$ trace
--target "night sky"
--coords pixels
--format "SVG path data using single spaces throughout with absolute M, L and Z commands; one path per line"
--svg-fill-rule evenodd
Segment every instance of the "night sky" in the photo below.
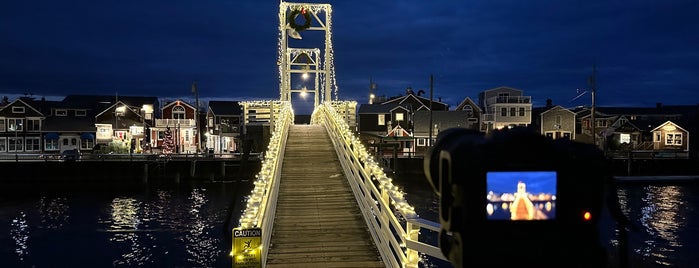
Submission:
M 534 106 L 542 106 L 547 98 L 564 107 L 590 104 L 590 94 L 574 99 L 581 92 L 590 88 L 587 82 L 594 63 L 597 67 L 597 104 L 603 106 L 654 106 L 658 101 L 667 104 L 699 104 L 699 0 L 644 1 L 575 0 L 571 1 L 417 1 L 329 1 L 333 6 L 333 38 L 339 97 L 366 103 L 370 77 L 378 84 L 378 95 L 395 96 L 404 94 L 406 87 L 428 91 L 430 74 L 435 75 L 434 95 L 454 108 L 466 96 L 477 99 L 478 92 L 500 86 L 519 88 L 533 98 Z M 279 97 L 277 66 L 278 11 L 279 1 L 172 1 L 44 1 L 7 0 L 0 3 L 0 95 L 62 96 L 68 94 L 143 95 L 171 98 L 193 99 L 190 88 L 193 81 L 197 80 L 201 99 L 274 99 Z

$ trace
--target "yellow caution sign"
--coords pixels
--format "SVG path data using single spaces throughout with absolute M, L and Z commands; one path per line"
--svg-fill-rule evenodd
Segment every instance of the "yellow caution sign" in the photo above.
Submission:
M 261 241 L 261 228 L 255 228 L 247 229 L 239 228 L 233 228 L 233 247 L 232 251 L 233 263 L 233 267 L 238 268 L 261 268 L 261 252 L 262 248 Z

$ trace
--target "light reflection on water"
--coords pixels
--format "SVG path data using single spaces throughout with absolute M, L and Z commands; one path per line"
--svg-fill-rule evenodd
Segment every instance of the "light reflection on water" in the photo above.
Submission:
M 250 186 L 230 184 L 211 184 L 204 187 L 169 187 L 165 189 L 151 189 L 145 186 L 134 189 L 93 193 L 82 191 L 76 193 L 52 192 L 48 194 L 36 193 L 37 197 L 25 196 L 0 201 L 0 262 L 2 267 L 38 267 L 69 266 L 98 267 L 231 267 L 227 254 L 230 248 L 226 240 L 223 226 L 233 201 L 241 202 L 241 192 L 249 192 Z M 232 215 L 238 217 L 241 213 L 237 210 Z
M 648 185 L 646 186 L 634 186 L 619 190 L 618 194 L 623 213 L 639 227 L 638 232 L 629 232 L 629 242 L 631 251 L 635 254 L 632 258 L 637 256 L 645 262 L 658 267 L 681 267 L 697 260 L 691 252 L 697 248 L 696 241 L 686 234 L 693 234 L 696 239 L 695 231 L 699 228 L 689 217 L 696 215 L 696 192 L 692 195 L 690 186 L 670 185 Z
M 10 230 L 10 235 L 15 245 L 15 249 L 14 252 L 20 260 L 24 260 L 25 256 L 29 254 L 28 246 L 29 232 L 29 227 L 27 224 L 26 215 L 22 210 L 16 218 L 12 219 Z

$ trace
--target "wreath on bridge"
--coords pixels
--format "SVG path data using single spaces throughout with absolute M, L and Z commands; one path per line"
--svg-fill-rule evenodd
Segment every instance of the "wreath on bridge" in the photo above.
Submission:
M 299 9 L 296 9 L 291 11 L 288 18 L 288 22 L 291 28 L 295 29 L 298 32 L 305 30 L 309 28 L 311 24 L 311 17 L 307 9 L 303 8 Z M 303 16 L 305 20 L 304 24 L 300 25 L 296 23 L 296 19 L 299 15 L 303 15 Z

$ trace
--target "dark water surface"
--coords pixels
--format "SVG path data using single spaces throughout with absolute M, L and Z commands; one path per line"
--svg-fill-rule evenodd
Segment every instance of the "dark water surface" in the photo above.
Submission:
M 229 229 L 236 225 L 244 199 L 252 187 L 247 183 L 213 183 L 173 185 L 97 186 L 28 187 L 16 188 L 4 186 L 0 193 L 0 266 L 7 267 L 232 267 L 228 255 L 230 250 Z M 699 184 L 694 183 L 662 185 L 634 184 L 624 185 L 617 191 L 623 211 L 639 229 L 629 233 L 629 250 L 631 267 L 698 267 L 699 259 Z M 436 221 L 438 199 L 421 176 L 406 177 L 393 180 L 407 193 L 406 197 L 421 217 Z M 607 218 L 603 236 L 612 258 L 617 258 L 619 242 L 615 225 Z M 429 262 L 422 264 L 429 267 L 449 267 L 444 262 Z
M 113 186 L 73 187 L 29 189 L 13 192 L 4 189 L 0 205 L 0 262 L 2 267 L 206 267 L 231 267 L 228 256 L 230 248 L 229 237 L 224 228 L 232 206 L 240 210 L 242 192 L 250 193 L 249 183 L 210 183 L 198 185 L 160 186 L 146 185 L 127 187 Z M 231 214 L 239 216 L 240 212 Z

